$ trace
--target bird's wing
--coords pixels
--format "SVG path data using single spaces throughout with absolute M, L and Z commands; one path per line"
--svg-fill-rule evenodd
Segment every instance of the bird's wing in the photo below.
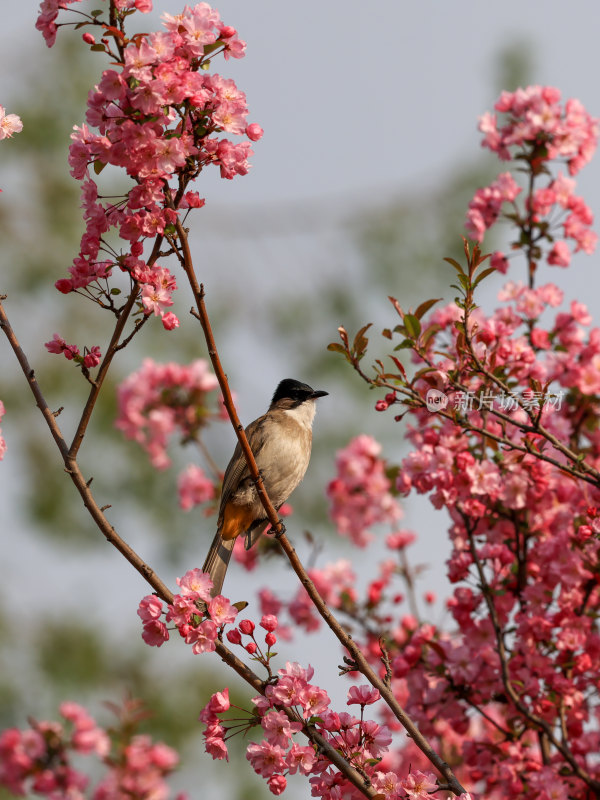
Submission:
M 219 513 L 220 518 L 226 505 L 232 494 L 238 487 L 243 480 L 250 477 L 250 474 L 245 457 L 242 451 L 239 441 L 236 446 L 232 457 L 225 471 L 222 488 Z M 263 422 L 266 415 L 263 415 L 248 425 L 245 431 L 255 457 L 255 459 L 262 447 L 257 447 L 257 442 L 253 441 L 255 434 Z

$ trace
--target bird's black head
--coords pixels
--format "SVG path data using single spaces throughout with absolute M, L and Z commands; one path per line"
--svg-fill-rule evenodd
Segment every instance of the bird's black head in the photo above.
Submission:
M 271 406 L 281 400 L 288 399 L 293 401 L 293 405 L 297 406 L 309 399 L 314 399 L 328 395 L 328 392 L 320 390 L 313 390 L 313 388 L 306 384 L 293 379 L 284 379 L 279 384 L 272 398 Z

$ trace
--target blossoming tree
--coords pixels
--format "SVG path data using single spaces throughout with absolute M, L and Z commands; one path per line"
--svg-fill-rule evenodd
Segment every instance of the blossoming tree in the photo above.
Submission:
M 251 731 L 246 758 L 276 796 L 284 792 L 289 774 L 305 775 L 313 796 L 326 798 L 525 797 L 541 800 L 600 797 L 599 610 L 600 461 L 597 416 L 600 333 L 581 302 L 551 316 L 563 297 L 555 284 L 536 285 L 540 264 L 567 267 L 573 250 L 593 253 L 592 214 L 558 165 L 565 162 L 572 177 L 591 159 L 599 126 L 576 100 L 562 104 L 557 89 L 534 87 L 501 95 L 495 113 L 482 116 L 483 144 L 526 177 L 523 187 L 508 170 L 474 196 L 467 215 L 467 230 L 477 242 L 501 218 L 516 231 L 510 254 L 494 253 L 489 263 L 476 244 L 465 243 L 464 263 L 449 259 L 457 277 L 455 301 L 439 310 L 432 299 L 407 312 L 391 297 L 399 322 L 382 335 L 396 346 L 388 358 L 366 371 L 367 325 L 351 340 L 343 327 L 331 350 L 339 352 L 369 385 L 385 392 L 374 408 L 395 413 L 389 425 L 405 421 L 412 450 L 398 467 L 385 462 L 380 444 L 362 433 L 337 455 L 337 473 L 328 486 L 331 517 L 339 533 L 363 549 L 373 540 L 373 526 L 389 525 L 388 555 L 362 596 L 350 562 L 340 561 L 306 571 L 264 489 L 224 375 L 184 226 L 204 203 L 192 185 L 213 164 L 227 180 L 246 173 L 260 126 L 248 122 L 245 96 L 232 81 L 210 71 L 215 56 L 241 58 L 246 45 L 206 2 L 163 17 L 162 31 L 129 34 L 132 14 L 151 10 L 151 0 L 113 0 L 89 15 L 73 7 L 76 23 L 58 17 L 78 0 L 43 0 L 38 26 L 50 47 L 61 25 L 76 25 L 86 46 L 111 60 L 89 95 L 86 122 L 74 130 L 70 152 L 71 175 L 80 182 L 86 230 L 68 276 L 56 280 L 57 291 L 89 299 L 112 323 L 107 346 L 69 342 L 56 333 L 45 348 L 71 361 L 91 388 L 70 441 L 47 403 L 0 301 L 0 324 L 62 457 L 67 472 L 101 534 L 132 564 L 153 590 L 139 604 L 143 641 L 159 648 L 177 631 L 195 654 L 214 653 L 252 689 L 251 707 L 233 710 L 225 685 L 199 711 L 208 755 L 227 761 L 227 739 L 237 731 Z M 231 419 L 279 547 L 300 579 L 293 597 L 279 597 L 267 586 L 259 594 L 260 619 L 238 618 L 248 605 L 210 594 L 210 577 L 191 564 L 174 593 L 113 528 L 77 461 L 112 362 L 153 317 L 160 319 L 166 335 L 180 324 L 170 309 L 178 280 L 185 284 L 205 335 L 214 371 L 204 362 L 161 365 L 149 359 L 120 386 L 118 428 L 141 445 L 158 470 L 168 465 L 167 442 L 174 435 L 201 443 L 204 428 L 215 421 Z M 17 795 L 29 791 L 48 797 L 167 797 L 165 778 L 178 761 L 173 750 L 134 733 L 139 710 L 132 705 L 121 712 L 120 727 L 107 731 L 74 702 L 60 707 L 63 723 L 31 721 L 31 730 L 9 729 L 0 735 L 0 783 Z M 448 510 L 452 551 L 448 564 L 453 624 L 444 629 L 423 618 L 415 601 L 415 575 L 406 553 L 416 534 L 400 528 L 399 494 L 428 493 L 435 507 Z M 314 631 L 324 623 L 342 646 L 342 681 L 352 677 L 345 710 L 336 709 L 308 663 L 279 663 L 275 643 L 297 630 Z M 179 481 L 181 506 L 212 509 L 220 477 L 207 452 L 210 477 L 199 467 L 188 468 Z M 528 283 L 508 282 L 493 313 L 485 314 L 474 302 L 482 280 L 507 271 L 514 256 L 525 257 Z M 131 184 L 121 198 L 102 196 L 101 173 L 107 167 L 124 171 Z M 107 771 L 93 790 L 71 755 L 96 755 Z M 0 139 L 20 131 L 19 119 L 1 110 Z M 250 568 L 261 554 L 242 550 L 237 559 Z

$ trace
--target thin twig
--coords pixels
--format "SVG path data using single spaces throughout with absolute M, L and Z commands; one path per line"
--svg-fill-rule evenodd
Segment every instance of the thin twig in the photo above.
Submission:
M 94 382 L 83 411 L 69 451 L 72 458 L 76 458 L 84 437 L 105 378 L 115 353 L 120 349 L 119 341 L 123 332 L 126 323 L 137 299 L 139 287 L 138 282 L 133 282 L 129 297 L 119 314 L 111 340 Z M 149 268 L 155 263 L 158 257 L 163 237 L 159 234 L 155 240 L 153 249 L 148 262 Z M 136 328 L 133 333 L 137 332 Z

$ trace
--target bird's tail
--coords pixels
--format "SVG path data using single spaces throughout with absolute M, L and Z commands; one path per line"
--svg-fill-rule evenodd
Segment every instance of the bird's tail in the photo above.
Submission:
M 213 588 L 210 593 L 213 597 L 221 593 L 223 584 L 236 539 L 223 540 L 219 532 L 217 532 L 214 538 L 203 567 L 203 572 L 209 573 L 213 582 Z

